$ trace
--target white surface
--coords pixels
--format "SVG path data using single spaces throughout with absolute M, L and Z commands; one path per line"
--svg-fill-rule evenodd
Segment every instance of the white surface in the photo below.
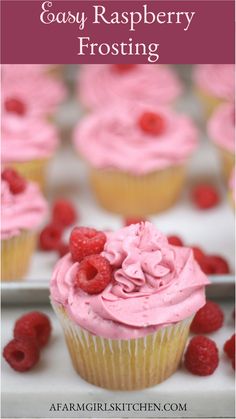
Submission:
M 31 371 L 27 373 L 18 373 L 12 370 L 4 360 L 2 364 L 2 417 L 20 417 L 31 418 L 40 417 L 44 418 L 51 417 L 75 418 L 102 417 L 192 417 L 198 418 L 215 417 L 219 418 L 234 417 L 234 373 L 230 363 L 226 358 L 222 349 L 224 343 L 233 333 L 234 329 L 232 317 L 233 303 L 221 304 L 225 312 L 225 326 L 219 331 L 209 336 L 219 345 L 220 363 L 213 376 L 203 377 L 194 376 L 187 372 L 183 367 L 166 381 L 155 387 L 136 392 L 113 392 L 96 387 L 85 382 L 73 370 L 59 325 L 50 309 L 38 308 L 49 314 L 53 323 L 53 334 L 50 343 L 42 352 L 39 364 Z M 135 412 L 131 413 L 115 412 L 57 412 L 49 412 L 52 403 L 82 403 L 109 402 L 118 403 L 139 402 L 170 403 L 187 403 L 187 412 Z M 2 309 L 2 347 L 11 339 L 14 322 L 26 309 L 15 309 Z

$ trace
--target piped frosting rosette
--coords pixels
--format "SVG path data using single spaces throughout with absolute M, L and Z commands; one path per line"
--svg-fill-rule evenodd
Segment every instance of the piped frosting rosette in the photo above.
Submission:
M 166 237 L 160 233 L 158 229 L 148 222 L 140 223 L 107 234 L 107 241 L 102 254 L 111 264 L 113 271 L 113 279 L 101 293 L 96 295 L 90 295 L 74 285 L 79 263 L 73 262 L 70 253 L 61 259 L 56 265 L 51 282 L 51 297 L 53 302 L 62 305 L 72 320 L 85 329 L 93 334 L 112 339 L 126 339 L 142 337 L 161 328 L 191 317 L 205 302 L 205 287 L 209 282 L 207 278 L 195 260 L 191 249 L 169 245 Z

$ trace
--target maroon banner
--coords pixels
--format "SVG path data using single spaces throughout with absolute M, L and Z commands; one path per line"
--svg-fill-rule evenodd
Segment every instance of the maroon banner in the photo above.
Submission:
M 166 0 L 148 1 L 86 1 L 54 0 L 50 1 L 28 0 L 2 0 L 2 38 L 1 63 L 132 63 L 179 63 L 183 64 L 196 63 L 235 63 L 234 46 L 235 27 L 234 16 L 234 0 L 208 0 L 170 1 Z

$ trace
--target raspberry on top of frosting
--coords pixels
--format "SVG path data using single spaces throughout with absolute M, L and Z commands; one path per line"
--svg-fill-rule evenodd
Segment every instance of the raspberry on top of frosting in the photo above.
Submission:
M 87 108 L 92 109 L 100 108 L 101 104 L 110 106 L 113 103 L 119 103 L 140 101 L 155 105 L 164 104 L 168 104 L 176 100 L 182 91 L 182 86 L 177 76 L 168 66 L 160 65 L 149 65 L 145 64 L 129 65 L 116 65 L 101 64 L 97 65 L 86 65 L 81 68 L 79 72 L 77 87 L 78 95 L 80 99 Z
M 40 191 L 37 185 L 31 182 L 25 182 L 25 188 L 20 192 L 11 191 L 10 183 L 2 178 L 1 183 L 1 239 L 7 239 L 20 234 L 22 230 L 33 230 L 39 227 L 47 213 L 48 206 L 46 201 Z
M 146 104 L 136 104 L 124 106 L 115 106 L 110 109 L 91 114 L 84 118 L 77 126 L 74 133 L 74 140 L 75 146 L 83 157 L 95 168 L 104 169 L 117 169 L 137 175 L 149 173 L 156 170 L 163 169 L 173 165 L 181 165 L 190 156 L 197 146 L 197 131 L 192 121 L 185 115 L 176 113 L 168 108 L 151 106 Z
M 148 222 L 128 226 L 115 232 L 107 233 L 107 240 L 101 255 L 107 259 L 113 270 L 113 279 L 101 293 L 94 295 L 88 294 L 75 285 L 79 262 L 73 262 L 70 253 L 62 258 L 56 265 L 50 284 L 52 302 L 63 305 L 69 316 L 79 325 L 93 333 L 109 338 L 125 339 L 141 337 L 153 332 L 159 328 L 189 318 L 200 308 L 205 304 L 205 287 L 209 282 L 207 278 L 195 260 L 191 249 L 169 245 L 167 239 L 155 226 Z
M 234 152 L 235 146 L 235 107 L 233 103 L 226 103 L 219 106 L 215 111 L 211 117 L 208 123 L 207 130 L 208 128 L 208 134 L 212 141 L 213 141 L 219 146 L 231 152 Z
M 202 64 L 196 66 L 194 75 L 197 86 L 201 89 L 215 96 L 220 99 L 227 100 L 234 100 L 235 82 L 235 68 L 234 64 Z

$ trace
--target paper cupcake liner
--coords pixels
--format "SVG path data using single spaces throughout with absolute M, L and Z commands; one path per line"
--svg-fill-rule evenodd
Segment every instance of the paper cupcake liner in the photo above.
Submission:
M 142 176 L 135 176 L 117 171 L 111 170 L 90 169 L 90 179 L 92 188 L 97 199 L 101 206 L 107 210 L 116 213 L 126 216 L 144 216 L 157 213 L 165 210 L 174 205 L 178 199 L 184 183 L 186 171 L 184 166 L 174 166 L 167 169 L 161 170 Z
M 19 235 L 5 240 L 1 240 L 1 281 L 16 281 L 23 280 L 27 272 L 32 255 L 35 248 L 36 242 L 36 234 L 28 231 L 24 231 Z
M 221 163 L 222 173 L 224 179 L 227 184 L 227 188 L 228 187 L 228 183 L 232 174 L 235 164 L 235 154 L 227 150 L 220 147 L 217 147 L 220 158 Z
M 48 159 L 37 159 L 39 160 L 35 160 L 24 162 L 13 162 L 8 165 L 14 168 L 23 176 L 28 180 L 31 181 L 36 182 L 39 186 L 41 191 L 45 193 L 46 185 L 46 176 L 48 163 Z
M 77 325 L 69 318 L 63 307 L 53 304 L 53 307 L 61 323 L 73 365 L 78 374 L 88 382 L 101 387 L 114 390 L 136 390 L 156 385 L 166 379 L 174 373 L 178 367 L 182 357 L 188 335 L 192 317 L 178 323 L 174 325 L 163 328 L 154 333 L 138 339 L 122 340 L 113 340 L 95 336 Z
M 217 107 L 222 103 L 223 103 L 223 100 L 214 96 L 213 96 L 206 92 L 198 88 L 195 89 L 196 94 L 200 101 L 203 106 L 203 107 L 205 114 L 206 119 L 208 119 L 212 114 Z

